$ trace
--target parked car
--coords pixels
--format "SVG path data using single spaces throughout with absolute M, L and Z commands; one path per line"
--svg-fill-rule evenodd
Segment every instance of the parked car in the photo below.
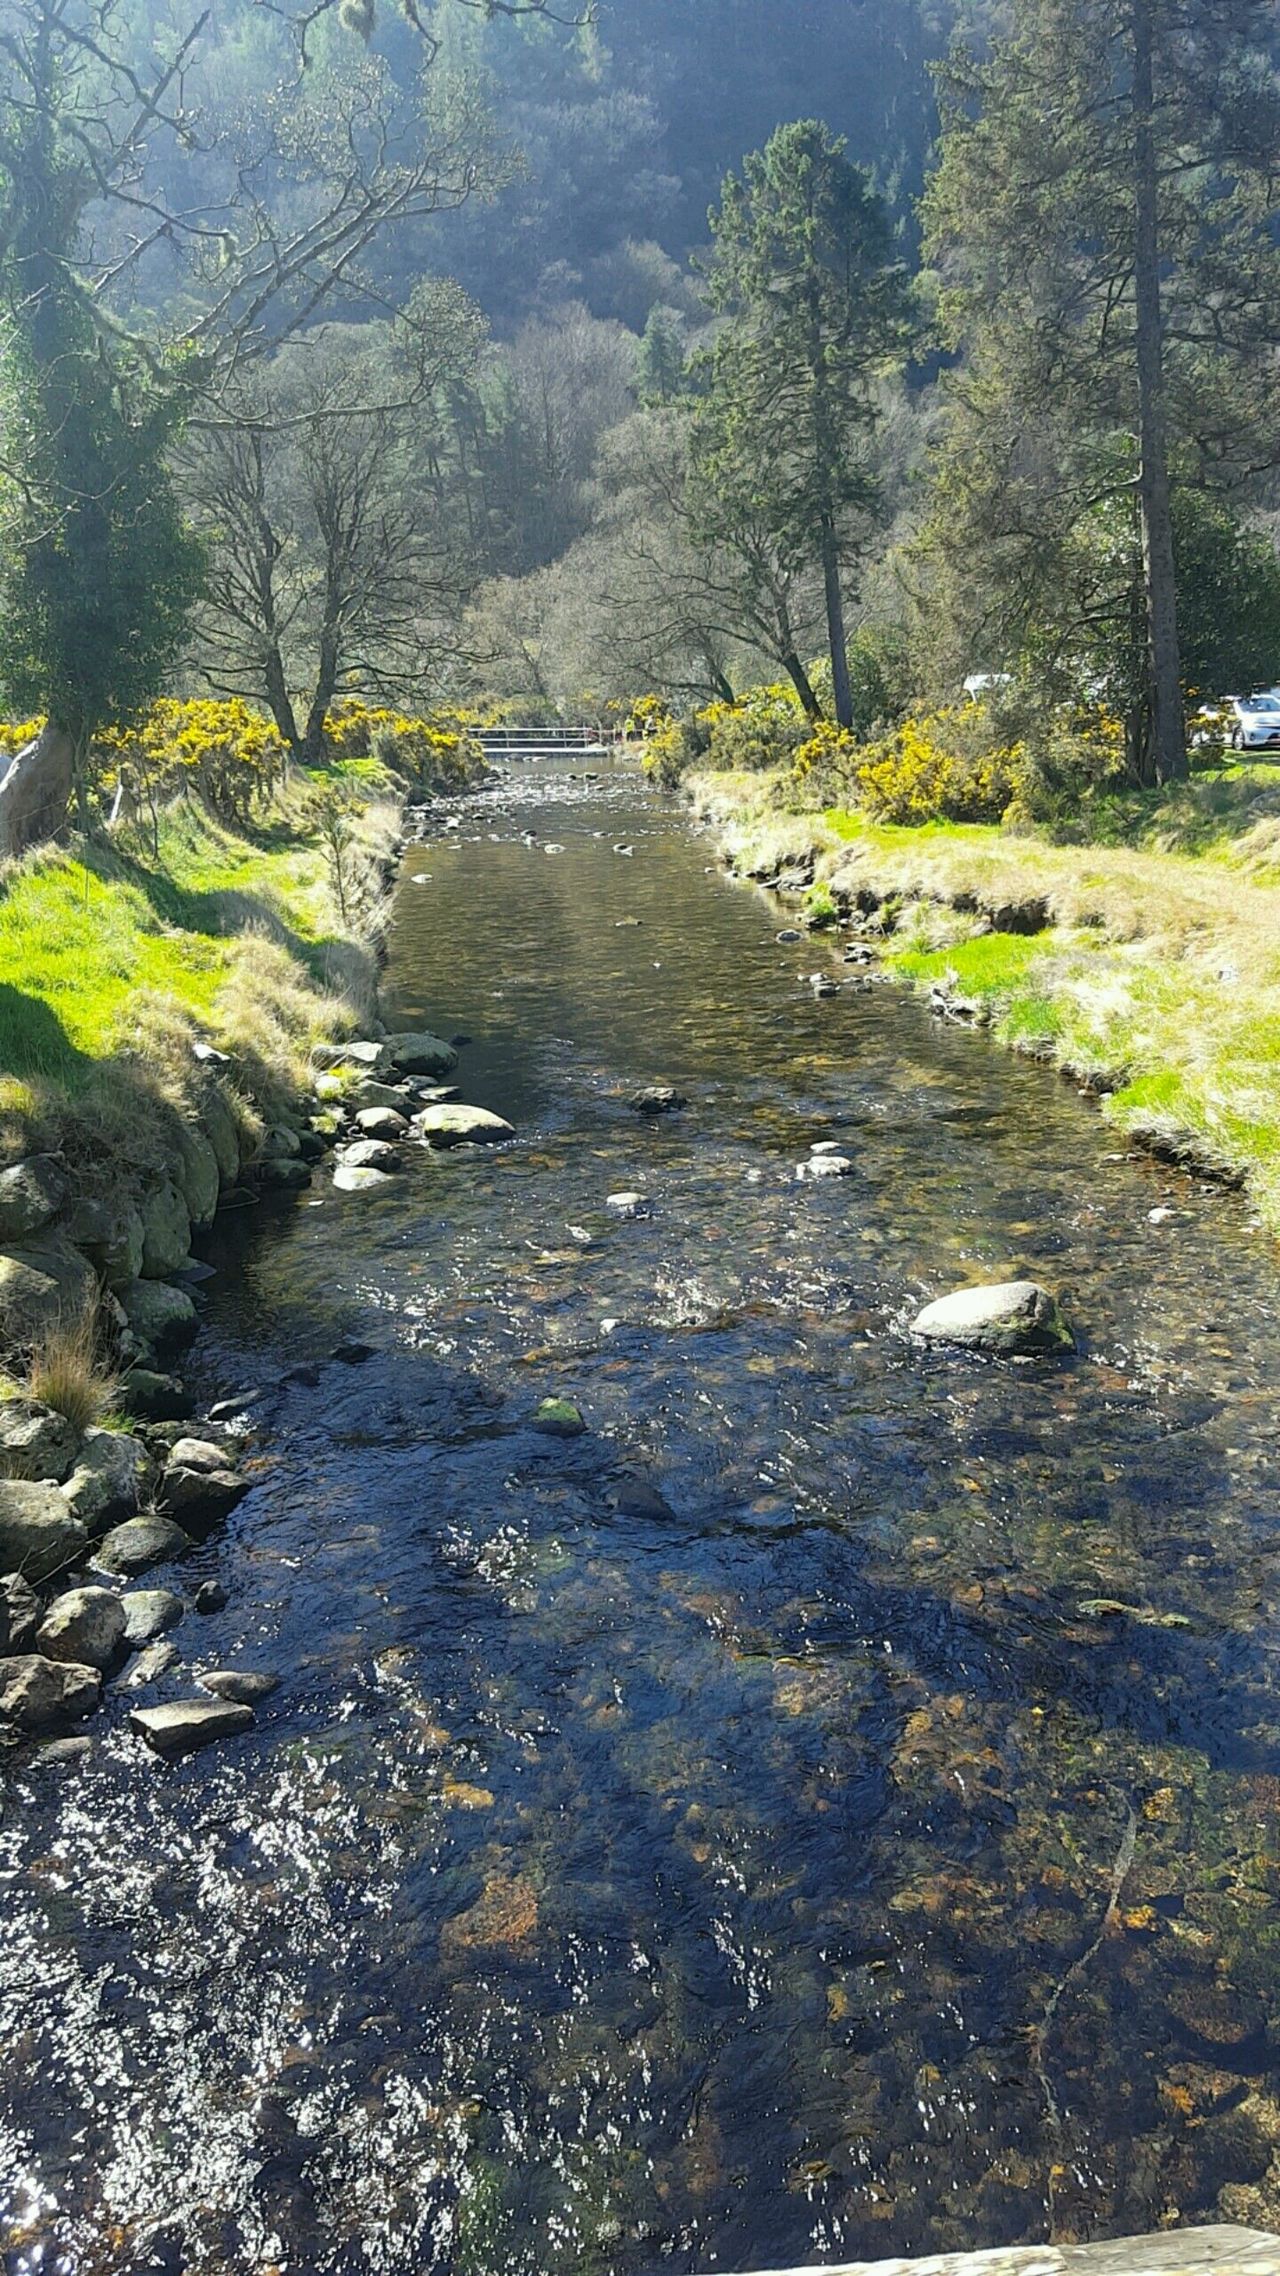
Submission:
M 1280 746 L 1280 695 L 1275 692 L 1257 693 L 1246 698 L 1232 697 L 1227 699 L 1225 707 L 1229 740 L 1235 750 L 1266 748 Z

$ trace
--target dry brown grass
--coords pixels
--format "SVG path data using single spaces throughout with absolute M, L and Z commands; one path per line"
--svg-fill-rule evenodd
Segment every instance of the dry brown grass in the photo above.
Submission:
M 42 1333 L 29 1358 L 25 1388 L 30 1397 L 64 1415 L 75 1429 L 82 1432 L 100 1422 L 111 1410 L 119 1388 L 116 1376 L 103 1359 L 96 1306 L 70 1313 Z

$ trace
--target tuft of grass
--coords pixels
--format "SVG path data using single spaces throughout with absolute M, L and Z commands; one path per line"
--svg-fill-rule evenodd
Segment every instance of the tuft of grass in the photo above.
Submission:
M 82 1432 L 102 1421 L 114 1405 L 118 1389 L 117 1378 L 101 1358 L 96 1310 L 88 1307 L 64 1318 L 46 1330 L 30 1355 L 25 1388 L 30 1397 L 64 1415 L 76 1430 Z

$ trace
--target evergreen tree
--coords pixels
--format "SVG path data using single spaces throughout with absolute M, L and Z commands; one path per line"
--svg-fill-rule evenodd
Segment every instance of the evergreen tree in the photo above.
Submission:
M 1235 489 L 1276 456 L 1278 411 L 1272 346 L 1280 319 L 1280 271 L 1270 199 L 1280 152 L 1280 97 L 1270 55 L 1274 9 L 1263 0 L 1012 0 L 1010 30 L 983 59 L 958 51 L 943 74 L 944 132 L 941 162 L 926 199 L 927 249 L 943 271 L 943 324 L 950 345 L 967 348 L 944 466 L 939 528 L 961 579 L 966 548 L 979 576 L 1003 562 L 1013 617 L 1039 592 L 1051 617 L 1062 548 L 1103 499 L 1131 502 L 1141 563 L 1142 689 L 1130 723 L 1130 756 L 1141 779 L 1174 780 L 1187 768 L 1178 617 L 1175 488 L 1183 482 Z M 990 551 L 974 561 L 979 536 Z
M 763 152 L 747 158 L 742 179 L 729 177 L 712 224 L 715 243 L 708 281 L 713 306 L 727 318 L 710 358 L 708 394 L 694 421 L 694 460 L 704 535 L 715 544 L 756 544 L 763 523 L 784 569 L 811 566 L 822 578 L 837 722 L 849 727 L 853 717 L 845 638 L 844 574 L 866 546 L 877 508 L 877 486 L 867 444 L 877 421 L 877 381 L 910 338 L 909 305 L 903 271 L 893 262 L 887 216 L 866 175 L 846 161 L 843 144 L 816 121 L 803 121 L 778 129 Z M 804 674 L 796 682 L 807 710 L 816 714 L 817 702 Z

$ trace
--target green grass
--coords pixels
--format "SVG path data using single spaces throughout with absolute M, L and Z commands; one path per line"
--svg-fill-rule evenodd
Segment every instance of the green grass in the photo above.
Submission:
M 0 1065 L 9 1076 L 50 1078 L 75 1090 L 87 1077 L 93 1064 L 123 1041 L 140 995 L 163 996 L 200 1020 L 208 1020 L 236 962 L 237 943 L 247 930 L 263 930 L 319 969 L 326 935 L 326 890 L 323 858 L 316 848 L 299 844 L 282 824 L 252 840 L 223 828 L 196 807 L 183 805 L 162 818 L 159 860 L 139 840 L 89 852 L 87 862 L 72 853 L 50 850 L 13 870 L 0 886 Z

